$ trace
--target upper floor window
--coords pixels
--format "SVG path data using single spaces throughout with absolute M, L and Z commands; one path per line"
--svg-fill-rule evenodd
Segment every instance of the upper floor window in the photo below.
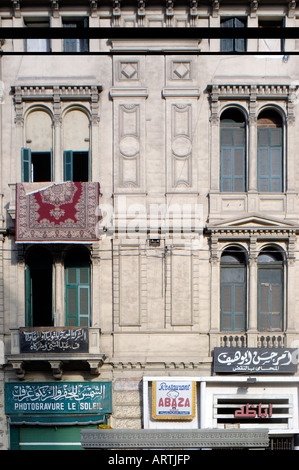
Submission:
M 245 127 L 245 118 L 243 114 L 240 110 L 233 108 L 229 108 L 222 113 L 220 123 L 220 156 L 221 160 L 220 165 L 220 184 L 222 192 L 244 192 L 246 188 L 245 179 L 246 170 L 245 163 L 246 148 Z
M 278 251 L 273 249 L 261 252 L 258 258 L 258 327 L 259 331 L 281 331 L 283 326 L 283 281 L 284 275 L 282 254 Z
M 221 330 L 245 330 L 246 308 L 246 259 L 243 251 L 238 248 L 232 248 L 224 251 L 221 257 L 220 294 L 221 300 Z
M 89 42 L 88 38 L 74 39 L 76 38 L 65 38 L 63 44 L 63 52 L 89 52 Z M 74 18 L 70 19 L 63 19 L 63 27 L 68 28 L 75 28 L 82 29 L 88 27 L 88 18 L 83 18 L 77 19 Z
M 284 50 L 284 39 L 280 38 L 260 38 L 258 42 L 258 48 L 259 52 L 280 52 Z M 282 19 L 275 20 L 263 19 L 259 19 L 259 28 L 270 28 L 274 29 L 278 28 L 283 28 L 284 24 Z
M 52 287 L 53 283 L 52 279 L 53 261 L 52 257 L 49 251 L 42 247 L 35 247 L 30 250 L 26 259 L 25 283 L 26 309 L 26 326 L 53 326 L 53 296 Z
M 221 40 L 221 51 L 226 52 L 242 52 L 246 51 L 246 39 L 242 38 L 234 38 L 230 39 L 230 38 L 223 37 Z M 228 28 L 244 28 L 246 25 L 246 18 L 240 18 L 232 17 L 230 18 L 226 18 L 222 19 L 220 24 L 223 28 L 227 27 Z
M 82 109 L 73 108 L 66 113 L 63 120 L 63 137 L 64 159 L 64 180 L 69 181 L 82 182 L 90 180 L 90 138 L 89 119 L 86 113 L 81 110 Z
M 50 40 L 46 38 L 34 39 L 25 39 L 25 52 L 50 52 Z M 31 28 L 46 28 L 50 27 L 50 23 L 49 18 L 25 18 L 24 21 L 25 26 Z
M 50 115 L 42 109 L 37 108 L 29 113 L 26 117 L 25 124 L 25 138 L 26 146 L 22 150 L 22 182 L 35 182 L 52 181 L 52 121 Z
M 258 118 L 258 191 L 263 192 L 283 192 L 283 139 L 282 118 L 276 111 L 268 109 L 261 112 Z
M 66 326 L 90 326 L 90 305 L 91 301 L 90 296 L 90 260 L 89 253 L 84 249 L 78 247 L 70 251 L 67 256 L 65 262 L 65 289 L 66 311 Z

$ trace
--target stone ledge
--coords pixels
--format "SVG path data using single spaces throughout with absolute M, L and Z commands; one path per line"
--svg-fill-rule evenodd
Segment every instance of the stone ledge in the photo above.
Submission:
M 268 429 L 252 430 L 248 429 L 244 430 L 221 430 L 215 429 L 193 430 L 161 430 L 137 429 L 133 430 L 123 429 L 116 430 L 106 429 L 101 430 L 81 430 L 81 444 L 84 449 L 150 449 L 169 448 L 173 449 L 180 448 L 188 449 L 211 448 L 267 448 L 269 444 Z

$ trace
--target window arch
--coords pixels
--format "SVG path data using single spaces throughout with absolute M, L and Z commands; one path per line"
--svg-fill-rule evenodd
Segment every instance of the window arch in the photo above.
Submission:
M 22 150 L 22 181 L 27 182 L 35 182 L 52 181 L 53 177 L 52 164 L 53 133 L 52 124 L 52 117 L 49 111 L 43 107 L 37 107 L 32 109 L 26 114 L 25 121 L 25 144 Z
M 246 302 L 247 281 L 246 277 L 246 257 L 244 251 L 238 247 L 229 247 L 222 253 L 220 265 L 220 293 L 221 315 L 221 330 L 237 331 L 245 329 L 246 315 L 247 311 Z
M 258 192 L 283 192 L 283 123 L 281 115 L 274 109 L 266 108 L 259 114 L 257 123 L 258 137 Z
M 87 111 L 80 107 L 73 107 L 68 109 L 63 118 L 63 139 L 64 161 L 64 181 L 70 181 L 81 182 L 90 180 L 90 120 Z
M 35 247 L 30 249 L 26 258 L 25 284 L 26 306 L 26 326 L 53 326 L 53 301 L 52 282 L 53 260 L 51 254 L 46 248 L 40 247 Z
M 65 260 L 65 291 L 66 313 L 66 325 L 71 326 L 90 327 L 90 321 L 91 302 L 90 295 L 90 256 L 87 249 L 81 247 L 77 247 L 70 250 L 67 254 Z
M 281 331 L 283 327 L 284 295 L 284 265 L 282 253 L 274 247 L 263 248 L 258 257 L 258 327 L 259 331 Z
M 246 123 L 244 114 L 238 108 L 227 108 L 222 114 L 220 118 L 220 169 L 221 167 L 220 186 L 222 192 L 244 192 L 246 189 Z

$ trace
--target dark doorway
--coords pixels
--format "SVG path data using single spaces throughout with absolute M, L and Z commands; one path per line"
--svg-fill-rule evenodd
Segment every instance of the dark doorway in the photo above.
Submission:
M 27 259 L 26 270 L 26 320 L 27 326 L 53 326 L 52 290 L 52 258 L 50 253 L 44 248 L 33 248 Z

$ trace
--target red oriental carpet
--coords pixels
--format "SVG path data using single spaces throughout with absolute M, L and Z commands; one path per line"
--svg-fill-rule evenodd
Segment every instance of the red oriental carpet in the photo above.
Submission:
M 16 243 L 33 243 L 35 242 L 58 243 L 93 242 L 99 239 L 97 233 L 99 194 L 99 183 L 91 182 L 68 182 L 62 183 L 18 183 L 16 191 Z

